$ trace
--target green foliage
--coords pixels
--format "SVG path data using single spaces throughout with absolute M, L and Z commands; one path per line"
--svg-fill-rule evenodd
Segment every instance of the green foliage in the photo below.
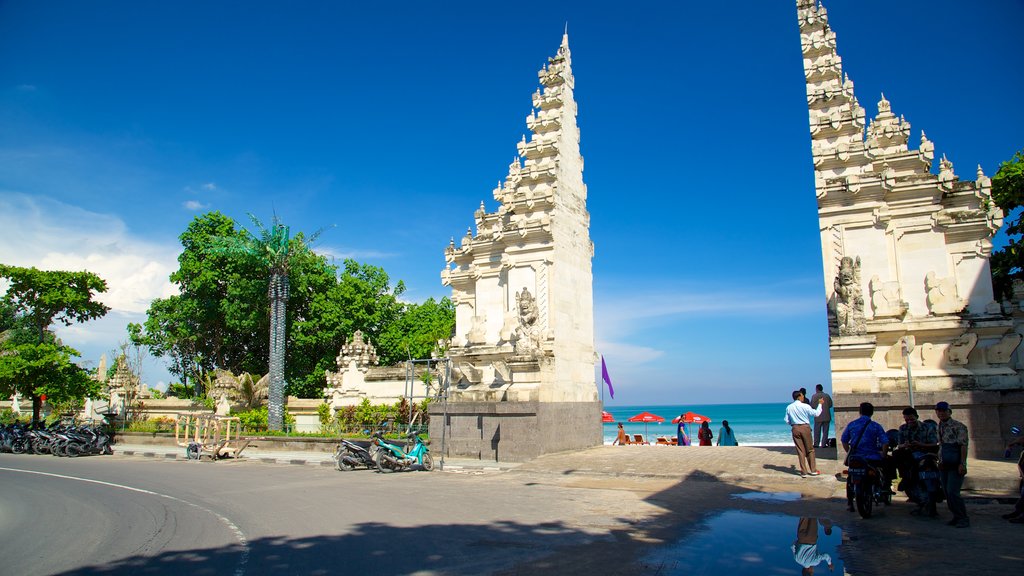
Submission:
M 431 298 L 421 304 L 409 304 L 385 329 L 378 340 L 378 356 L 382 365 L 391 365 L 411 358 L 416 359 L 430 358 L 432 353 L 436 352 L 438 356 L 444 355 L 445 350 L 439 350 L 437 344 L 439 340 L 447 340 L 451 335 L 455 322 L 455 307 L 449 298 L 445 297 L 438 302 Z
M 93 300 L 95 294 L 107 291 L 106 282 L 91 272 L 43 271 L 33 268 L 24 268 L 0 264 L 0 278 L 5 279 L 8 285 L 0 311 L 0 395 L 7 396 L 16 391 L 33 400 L 33 420 L 39 420 L 40 398 L 44 394 L 54 403 L 80 401 L 87 396 L 99 395 L 101 386 L 71 360 L 80 354 L 73 349 L 62 345 L 47 329 L 55 322 L 66 326 L 104 316 L 110 308 Z
M 1011 159 L 1001 164 L 999 169 L 992 179 L 992 199 L 1004 211 L 1006 231 L 1009 238 L 1008 245 L 993 253 L 990 262 L 993 275 L 993 283 L 997 298 L 1011 298 L 1012 284 L 1013 279 L 1024 279 L 1024 246 L 1022 240 L 1024 225 L 1021 220 L 1022 208 L 1024 208 L 1024 151 L 1018 151 Z
M 337 420 L 332 418 L 331 409 L 330 405 L 326 403 L 322 403 L 317 406 L 317 412 L 320 425 L 320 429 L 321 433 L 329 433 L 337 430 Z
M 170 383 L 165 394 L 166 397 L 175 397 L 181 399 L 189 399 L 194 397 L 194 393 L 195 391 L 193 387 L 188 387 L 180 383 Z
M 24 397 L 40 397 L 45 394 L 51 404 L 78 401 L 90 396 L 95 397 L 102 393 L 103 385 L 89 376 L 88 372 L 73 362 L 73 358 L 80 355 L 76 350 L 58 343 L 47 333 L 47 341 L 41 343 L 20 341 L 13 339 L 6 341 L 0 350 L 0 396 L 7 397 L 16 391 Z
M 68 327 L 74 323 L 100 318 L 109 311 L 109 307 L 93 300 L 94 296 L 107 290 L 106 282 L 97 275 L 90 272 L 48 271 L 0 264 L 0 278 L 6 279 L 9 285 L 3 301 L 16 313 L 23 316 L 32 324 L 40 338 L 45 330 L 56 321 Z
M 239 422 L 244 433 L 264 433 L 269 432 L 268 427 L 268 406 L 262 406 L 260 407 L 232 414 L 239 418 Z M 293 428 L 295 424 L 295 418 L 286 412 L 285 417 L 285 427 L 289 430 Z
M 153 399 L 163 399 L 164 395 L 162 391 L 154 388 L 155 389 L 150 389 L 150 393 L 151 393 Z
M 171 359 L 171 371 L 187 381 L 219 367 L 237 374 L 241 372 L 263 373 L 269 364 L 268 338 L 270 323 L 266 258 L 250 251 L 225 249 L 232 241 L 239 246 L 256 239 L 221 213 L 213 212 L 195 218 L 180 238 L 183 247 L 178 270 L 170 276 L 180 291 L 176 296 L 152 301 L 145 324 L 130 326 L 131 341 L 146 345 L 154 356 Z M 414 357 L 428 357 L 437 339 L 449 337 L 455 314 L 450 300 L 406 306 L 399 299 L 406 289 L 401 281 L 393 286 L 385 270 L 346 259 L 340 268 L 327 263 L 325 258 L 301 247 L 309 244 L 301 233 L 291 239 L 287 267 L 290 291 L 287 306 L 287 347 L 285 365 L 288 394 L 309 398 L 320 397 L 326 384 L 324 371 L 335 369 L 334 360 L 341 346 L 359 329 L 377 348 L 381 364 L 404 361 L 410 351 Z
M 27 422 L 29 418 L 23 417 L 25 416 L 20 417 L 16 414 L 9 408 L 4 408 L 0 413 L 0 425 L 8 425 L 13 424 L 19 422 Z
M 175 428 L 175 421 L 173 418 L 161 417 L 156 418 L 151 418 L 144 420 L 129 422 L 126 429 L 132 432 L 161 433 L 173 432 Z

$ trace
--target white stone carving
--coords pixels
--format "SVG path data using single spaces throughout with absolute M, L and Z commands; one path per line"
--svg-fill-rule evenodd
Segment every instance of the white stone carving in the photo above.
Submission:
M 965 300 L 961 299 L 957 294 L 956 279 L 952 277 L 939 278 L 934 271 L 929 271 L 925 278 L 925 282 L 927 293 L 927 304 L 932 315 L 955 314 L 962 312 L 966 304 Z
M 952 342 L 948 350 L 948 358 L 950 363 L 956 365 L 966 365 L 970 354 L 976 346 L 978 341 L 978 336 L 976 333 L 966 332 Z
M 834 282 L 836 298 L 835 310 L 838 334 L 842 336 L 860 336 L 866 334 L 866 323 L 864 313 L 864 301 L 860 281 L 860 258 L 845 256 L 841 259 L 840 267 Z
M 1018 333 L 1014 332 L 1005 335 L 999 342 L 984 349 L 984 358 L 986 363 L 991 364 L 1004 364 L 1010 361 L 1014 352 L 1020 344 L 1022 340 L 1022 335 Z
M 869 284 L 871 292 L 871 301 L 874 318 L 880 318 L 903 317 L 909 308 L 909 304 L 901 299 L 899 282 L 882 282 L 878 275 L 873 275 Z

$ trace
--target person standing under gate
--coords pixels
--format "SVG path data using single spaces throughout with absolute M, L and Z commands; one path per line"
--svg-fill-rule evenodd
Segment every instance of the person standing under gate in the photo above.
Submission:
M 809 475 L 816 476 L 820 474 L 816 467 L 813 437 L 812 439 L 811 421 L 822 413 L 822 400 L 819 400 L 817 407 L 813 408 L 805 402 L 806 398 L 800 390 L 794 390 L 792 394 L 793 402 L 786 407 L 785 422 L 791 426 L 793 439 L 796 449 L 802 477 Z
M 829 432 L 831 420 L 831 410 L 833 403 L 830 395 L 824 392 L 822 384 L 816 384 L 816 392 L 811 398 L 811 407 L 815 406 L 819 404 L 819 400 L 823 400 L 821 414 L 814 419 L 814 431 L 813 442 L 816 447 L 827 447 L 829 444 Z

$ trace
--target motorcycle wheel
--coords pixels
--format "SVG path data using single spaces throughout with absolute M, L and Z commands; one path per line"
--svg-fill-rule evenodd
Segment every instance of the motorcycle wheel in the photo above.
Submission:
M 102 449 L 101 454 L 106 455 L 112 455 L 113 451 L 109 444 L 105 444 Z
M 75 458 L 86 452 L 86 448 L 80 444 L 70 443 L 65 446 L 64 451 L 65 455 L 70 458 Z
M 864 486 L 863 484 L 855 489 L 855 498 L 857 510 L 861 517 L 867 519 L 871 517 L 872 513 L 873 499 L 870 487 Z
M 377 452 L 376 461 L 376 465 L 379 473 L 389 473 L 394 472 L 394 464 L 386 453 L 382 450 Z
M 187 459 L 192 460 L 200 460 L 200 453 L 199 446 L 195 444 L 189 444 L 186 448 L 186 455 Z
M 12 442 L 11 449 L 12 453 L 17 454 L 23 454 L 28 451 L 28 447 L 26 442 L 22 439 L 17 439 Z
M 51 445 L 51 454 L 58 457 L 66 457 L 67 453 L 68 443 L 55 443 Z
M 51 452 L 50 448 L 45 442 L 38 440 L 31 442 L 31 449 L 34 454 L 39 455 L 46 454 Z
M 354 467 L 351 461 L 351 458 L 348 451 L 339 451 L 339 452 L 336 458 L 336 469 L 339 471 L 352 471 Z
M 434 465 L 432 457 L 429 453 L 424 453 L 422 457 L 422 470 L 430 472 L 434 469 Z

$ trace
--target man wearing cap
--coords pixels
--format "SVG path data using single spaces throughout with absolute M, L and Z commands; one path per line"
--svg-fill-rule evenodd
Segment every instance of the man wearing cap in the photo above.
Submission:
M 816 467 L 813 438 L 810 424 L 814 418 L 820 415 L 822 411 L 822 404 L 820 399 L 816 409 L 806 403 L 804 393 L 796 389 L 792 394 L 793 402 L 786 409 L 785 422 L 791 426 L 793 439 L 795 444 L 802 477 L 809 475 L 816 476 L 820 474 Z
M 946 401 L 936 403 L 935 412 L 939 420 L 938 432 L 940 481 L 946 495 L 947 505 L 954 517 L 947 524 L 961 528 L 969 527 L 969 521 L 964 502 L 960 495 L 964 477 L 967 472 L 968 430 L 964 424 L 951 418 L 952 409 Z

